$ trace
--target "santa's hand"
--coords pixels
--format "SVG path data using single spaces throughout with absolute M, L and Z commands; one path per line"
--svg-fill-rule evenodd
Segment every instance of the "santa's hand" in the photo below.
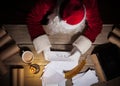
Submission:
M 35 48 L 35 50 L 38 52 L 36 53 L 40 53 L 45 50 L 45 51 L 49 51 L 49 50 L 51 46 L 51 44 L 47 35 L 43 35 L 39 36 L 33 40 L 33 44 Z
M 74 47 L 71 52 L 71 55 L 67 58 L 69 58 L 73 61 L 78 62 L 80 58 L 81 54 L 81 52 L 75 47 Z
M 75 40 L 75 41 L 72 45 L 78 49 L 81 53 L 82 54 L 83 54 L 90 48 L 92 44 L 91 40 L 90 40 L 86 37 L 82 35 L 81 36 L 76 39 L 78 40 Z
M 44 48 L 43 53 L 45 60 L 48 60 L 49 62 L 49 57 L 48 59 L 50 52 L 51 52 L 49 47 L 45 49 Z

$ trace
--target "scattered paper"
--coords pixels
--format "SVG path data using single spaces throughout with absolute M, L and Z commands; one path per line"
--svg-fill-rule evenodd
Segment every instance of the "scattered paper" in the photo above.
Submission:
M 59 73 L 62 73 L 64 71 L 68 71 L 72 69 L 78 65 L 78 62 L 70 61 L 52 61 L 49 63 L 48 64 L 46 67 L 49 67 L 55 70 Z
M 89 86 L 93 84 L 98 82 L 98 76 L 97 78 L 96 74 L 94 70 L 89 70 L 85 73 L 77 74 L 76 76 L 72 78 L 73 86 Z
M 44 53 L 46 57 L 46 59 L 50 61 L 50 63 L 48 63 L 45 67 L 43 75 L 41 79 L 42 79 L 42 83 L 43 85 L 41 86 L 65 86 L 66 79 L 65 79 L 63 71 L 68 71 L 72 69 L 78 65 L 78 61 L 80 56 L 80 54 L 81 53 L 77 52 L 72 55 L 71 56 L 70 52 L 58 51 L 51 51 Z M 72 80 L 73 86 L 89 86 L 93 84 L 98 82 L 98 79 L 94 70 L 89 70 L 86 72 L 78 74 L 72 78 Z
M 62 75 L 55 71 L 55 69 L 50 68 L 52 67 L 48 67 L 43 71 L 45 71 L 41 79 L 42 79 L 42 83 L 43 85 L 41 86 L 65 86 L 65 82 L 66 80 L 63 75 Z

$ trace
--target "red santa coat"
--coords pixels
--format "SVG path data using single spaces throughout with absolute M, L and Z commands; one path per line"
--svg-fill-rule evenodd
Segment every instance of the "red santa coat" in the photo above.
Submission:
M 86 9 L 86 16 L 87 26 L 88 26 L 83 35 L 87 38 L 92 42 L 94 42 L 96 37 L 97 37 L 97 36 L 101 31 L 102 27 L 102 23 L 98 10 L 97 1 L 95 0 L 83 0 L 83 4 L 82 2 L 81 4 L 80 0 L 65 0 L 63 1 L 67 1 L 62 7 L 62 11 L 60 15 L 61 19 L 67 22 L 68 24 L 73 25 L 77 24 L 83 19 L 84 15 L 84 10 L 83 5 L 84 3 L 84 5 Z M 30 33 L 32 40 L 37 37 L 41 35 L 45 34 L 45 32 L 43 28 L 42 23 L 46 18 L 45 17 L 51 13 L 56 7 L 57 0 L 40 0 L 40 2 L 36 4 L 36 5 L 28 16 L 27 21 L 29 33 Z

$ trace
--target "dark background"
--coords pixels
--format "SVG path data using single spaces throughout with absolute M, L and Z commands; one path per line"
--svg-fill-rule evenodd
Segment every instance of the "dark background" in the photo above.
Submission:
M 0 0 L 0 24 L 25 24 L 26 17 L 28 13 L 34 5 L 38 0 Z M 98 0 L 98 3 L 100 14 L 104 24 L 120 24 L 120 5 L 118 1 L 120 0 Z

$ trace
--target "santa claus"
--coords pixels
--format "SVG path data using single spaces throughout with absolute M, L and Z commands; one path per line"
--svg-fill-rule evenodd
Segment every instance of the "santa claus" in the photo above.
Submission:
M 63 34 L 72 34 L 72 36 L 76 34 L 80 33 L 80 35 L 73 43 L 73 49 L 71 50 L 73 55 L 70 55 L 76 59 L 71 58 L 74 60 L 76 60 L 78 58 L 88 50 L 91 46 L 97 36 L 101 31 L 102 27 L 102 23 L 98 10 L 97 0 L 40 0 L 35 6 L 29 14 L 27 20 L 28 28 L 31 38 L 33 41 L 33 43 L 37 52 L 39 53 L 43 51 L 44 52 L 49 51 L 51 44 L 49 40 L 48 35 Z M 72 69 L 75 65 L 71 67 Z M 37 44 L 35 43 L 38 42 Z M 68 69 L 69 71 L 69 68 Z

